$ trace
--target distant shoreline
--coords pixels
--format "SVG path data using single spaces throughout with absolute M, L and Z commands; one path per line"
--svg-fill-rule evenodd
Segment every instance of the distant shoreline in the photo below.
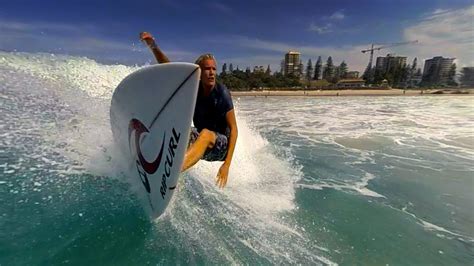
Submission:
M 411 89 L 407 90 L 397 89 L 357 89 L 355 90 L 345 89 L 343 90 L 273 90 L 251 91 L 231 91 L 231 96 L 249 96 L 256 97 L 279 96 L 306 96 L 310 97 L 331 96 L 408 96 L 431 95 L 474 95 L 474 91 L 471 89 L 443 89 L 415 90 Z

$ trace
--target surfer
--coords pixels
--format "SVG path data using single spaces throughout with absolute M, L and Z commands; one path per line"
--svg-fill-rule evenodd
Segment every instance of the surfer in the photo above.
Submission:
M 217 62 L 213 55 L 209 54 L 203 54 L 194 62 L 201 67 L 201 72 L 200 82 L 193 119 L 194 125 L 191 130 L 189 145 L 187 149 L 181 171 L 185 171 L 202 159 L 209 161 L 223 161 L 216 177 L 216 183 L 221 189 L 226 185 L 229 171 L 238 134 L 237 126 L 232 99 L 228 89 L 222 84 L 216 81 L 216 74 Z M 159 64 L 171 62 L 168 58 L 157 45 L 151 34 L 147 32 L 142 32 L 139 37 L 150 48 Z

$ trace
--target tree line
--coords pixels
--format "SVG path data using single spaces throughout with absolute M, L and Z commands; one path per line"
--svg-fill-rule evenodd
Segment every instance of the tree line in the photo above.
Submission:
M 252 72 L 248 66 L 244 71 L 238 68 L 234 69 L 232 62 L 228 67 L 227 62 L 223 64 L 221 72 L 217 78 L 232 90 L 248 90 L 266 88 L 276 89 L 299 88 L 304 85 L 313 84 L 312 81 L 325 80 L 323 84 L 328 85 L 335 84 L 342 79 L 348 78 L 348 66 L 343 60 L 339 65 L 335 65 L 330 55 L 324 65 L 320 55 L 313 67 L 311 58 L 308 60 L 304 74 L 300 66 L 300 73 L 292 73 L 285 75 L 281 72 L 272 73 L 269 64 L 265 70 L 256 67 Z M 418 67 L 417 58 L 414 58 L 412 64 L 394 64 L 387 69 L 367 66 L 362 77 L 366 84 L 381 85 L 385 79 L 388 84 L 395 87 L 418 86 L 430 86 L 445 85 L 454 86 L 458 85 L 456 81 L 456 64 L 453 63 L 446 77 L 442 77 L 446 84 L 440 84 L 440 77 L 434 67 L 427 70 L 424 76 L 422 76 L 421 68 Z M 462 70 L 460 80 L 462 84 L 472 84 L 472 68 L 467 68 Z M 410 84 L 412 80 L 418 80 L 423 80 L 418 84 Z
M 441 77 L 439 72 L 437 74 L 434 64 L 423 76 L 421 69 L 417 65 L 417 58 L 414 58 L 412 64 L 395 64 L 386 69 L 375 67 L 368 65 L 362 77 L 365 80 L 366 84 L 372 84 L 376 85 L 381 84 L 385 79 L 389 85 L 403 87 L 408 85 L 412 79 L 421 79 L 421 83 L 415 85 L 420 86 L 430 86 L 443 85 L 456 86 L 457 82 L 455 81 L 456 71 L 456 63 L 452 64 L 446 77 Z M 446 80 L 446 84 L 441 84 L 440 80 Z
M 279 72 L 272 73 L 269 64 L 265 72 L 259 69 L 255 69 L 252 72 L 248 66 L 244 71 L 238 68 L 234 69 L 231 63 L 228 70 L 226 62 L 222 65 L 222 70 L 218 77 L 218 79 L 226 85 L 230 89 L 240 91 L 256 89 L 267 88 L 277 89 L 282 88 L 293 88 L 302 86 L 298 76 L 292 74 L 286 76 Z
M 308 81 L 315 80 L 325 80 L 331 83 L 336 83 L 342 79 L 347 78 L 348 70 L 348 65 L 343 60 L 339 66 L 334 65 L 333 61 L 331 56 L 328 57 L 324 66 L 322 64 L 322 60 L 321 56 L 319 56 L 315 65 L 313 69 L 311 58 L 309 59 L 306 67 L 305 79 Z
M 303 86 L 302 81 L 325 80 L 331 83 L 336 83 L 341 79 L 346 78 L 348 71 L 348 67 L 344 60 L 339 66 L 334 65 L 331 55 L 328 57 L 324 66 L 320 55 L 313 68 L 312 60 L 310 58 L 308 61 L 305 73 L 300 69 L 301 72 L 297 73 L 292 73 L 285 75 L 281 72 L 272 72 L 268 64 L 266 71 L 256 68 L 252 71 L 248 66 L 245 70 L 241 70 L 237 67 L 235 70 L 231 62 L 228 67 L 227 63 L 223 64 L 221 72 L 218 77 L 226 86 L 233 90 L 247 90 L 263 88 L 270 88 L 274 89 L 285 88 L 298 88 Z

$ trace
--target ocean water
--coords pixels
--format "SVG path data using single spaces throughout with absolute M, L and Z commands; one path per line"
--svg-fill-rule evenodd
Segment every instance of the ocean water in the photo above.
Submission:
M 42 54 L 0 52 L 0 202 L 0 265 L 65 265 L 232 264 L 399 265 L 473 265 L 474 254 L 474 96 L 352 97 L 305 98 L 301 97 L 234 98 L 239 129 L 239 137 L 227 187 L 222 191 L 213 184 L 219 163 L 202 162 L 181 177 L 177 192 L 165 214 L 151 222 L 143 208 L 140 181 L 128 178 L 126 163 L 115 149 L 109 123 L 110 99 L 114 88 L 125 76 L 138 68 L 118 65 L 103 65 L 87 58 Z

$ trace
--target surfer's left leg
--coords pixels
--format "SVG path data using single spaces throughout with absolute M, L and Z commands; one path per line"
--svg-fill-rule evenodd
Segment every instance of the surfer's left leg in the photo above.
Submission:
M 204 155 L 207 150 L 213 148 L 215 144 L 217 136 L 213 131 L 206 129 L 202 129 L 194 143 L 192 143 L 186 152 L 184 160 L 181 171 L 184 172 L 198 162 Z

